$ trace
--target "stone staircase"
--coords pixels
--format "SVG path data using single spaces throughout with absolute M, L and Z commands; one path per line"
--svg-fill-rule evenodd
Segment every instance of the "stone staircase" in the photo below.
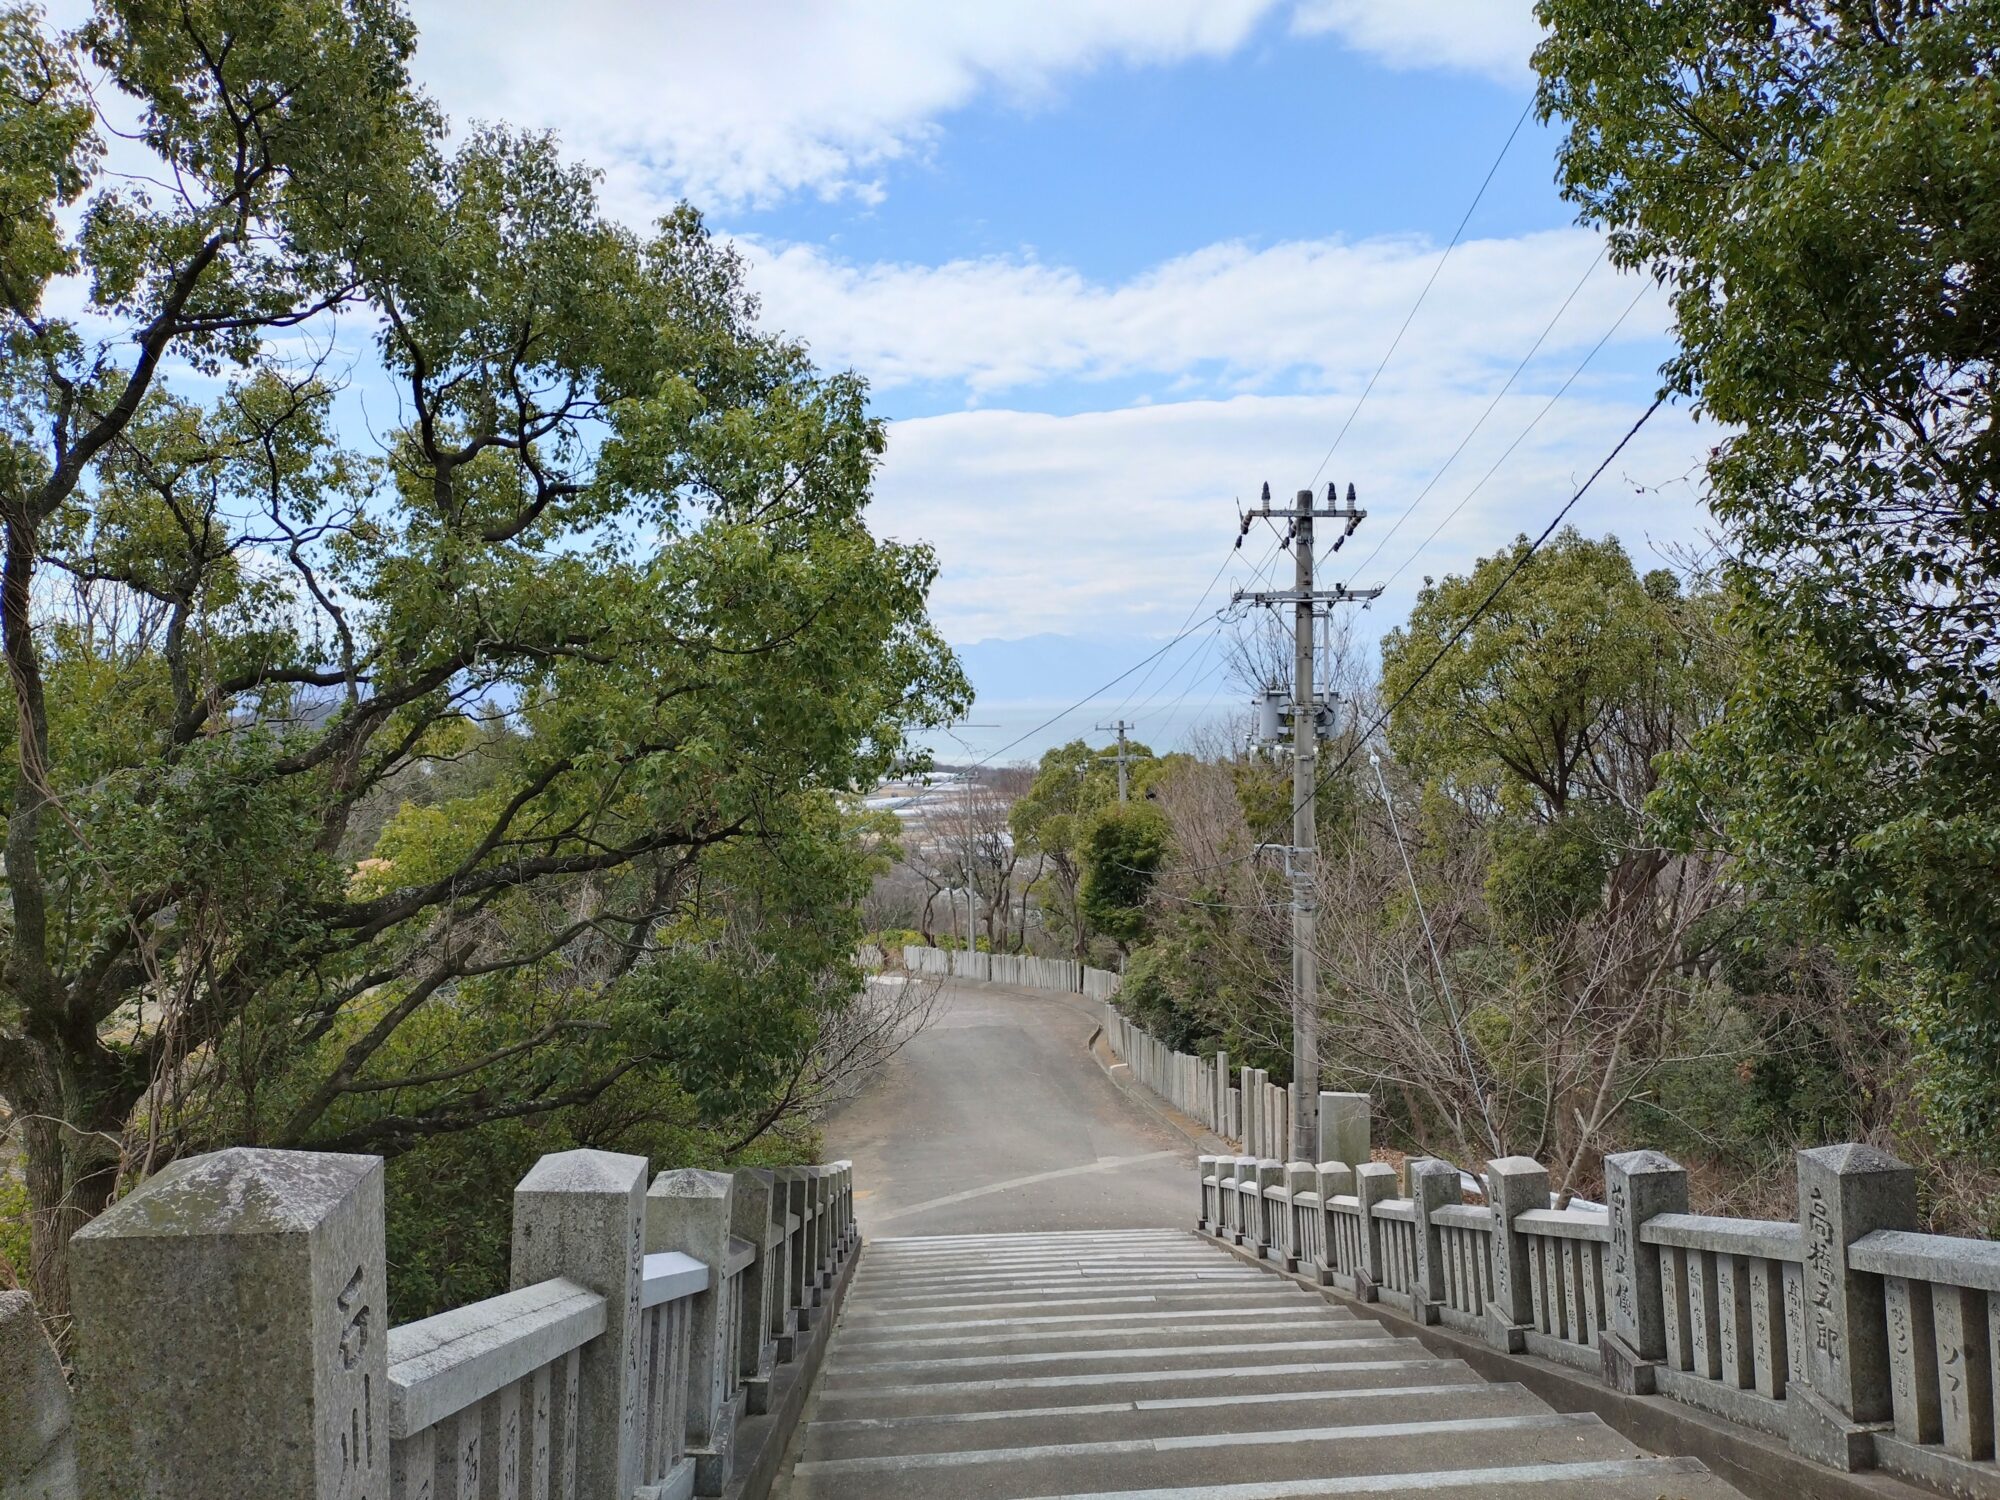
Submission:
M 1690 1460 L 1649 1457 L 1593 1417 L 1558 1414 L 1517 1385 L 1486 1383 L 1461 1361 L 1433 1357 L 1422 1345 L 1178 1230 L 871 1239 L 835 1332 L 791 1470 L 777 1492 L 794 1500 L 1288 1500 L 1322 1496 L 1421 1495 L 1457 1500 L 1516 1494 L 1549 1500 L 1724 1500 L 1738 1494 Z

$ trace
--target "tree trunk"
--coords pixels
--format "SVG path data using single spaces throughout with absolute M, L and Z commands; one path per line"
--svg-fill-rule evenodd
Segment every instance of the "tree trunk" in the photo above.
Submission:
M 30 1253 L 27 1284 L 44 1319 L 66 1319 L 70 1308 L 67 1250 L 73 1235 L 108 1207 L 116 1190 L 122 1158 L 122 1131 L 135 1098 L 128 1091 L 81 1078 L 46 1046 L 29 1041 L 23 1076 L 7 1091 L 20 1126 L 29 1203 Z

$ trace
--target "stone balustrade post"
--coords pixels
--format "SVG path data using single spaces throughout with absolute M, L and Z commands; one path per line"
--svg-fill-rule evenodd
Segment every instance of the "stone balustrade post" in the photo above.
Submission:
M 1410 1160 L 1406 1165 L 1408 1195 L 1414 1206 L 1417 1267 L 1417 1283 L 1412 1295 L 1412 1314 L 1421 1324 L 1436 1324 L 1445 1295 L 1442 1229 L 1431 1220 L 1436 1210 L 1462 1201 L 1458 1169 L 1450 1163 L 1432 1158 Z
M 1259 1217 L 1259 1232 L 1256 1247 L 1259 1258 L 1282 1257 L 1285 1234 L 1282 1227 L 1284 1215 L 1282 1208 L 1274 1206 L 1266 1191 L 1269 1187 L 1282 1187 L 1286 1178 L 1284 1164 L 1275 1160 L 1263 1160 L 1258 1163 L 1255 1178 Z
M 1215 1216 L 1220 1213 L 1221 1187 L 1220 1157 L 1204 1154 L 1197 1157 L 1197 1172 L 1200 1195 L 1200 1211 L 1198 1217 L 1198 1231 L 1213 1233 L 1216 1228 Z
M 1487 1339 L 1503 1351 L 1518 1353 L 1525 1351 L 1525 1332 L 1534 1323 L 1528 1240 L 1515 1230 L 1514 1221 L 1522 1212 L 1549 1208 L 1548 1172 L 1542 1165 L 1528 1158 L 1515 1156 L 1489 1161 L 1487 1169 L 1488 1202 L 1494 1217 L 1492 1237 L 1493 1296 L 1486 1305 Z
M 1338 1228 L 1331 1201 L 1334 1196 L 1351 1196 L 1355 1193 L 1354 1168 L 1347 1163 L 1336 1161 L 1322 1161 L 1316 1167 L 1321 1217 L 1321 1253 L 1315 1277 L 1322 1286 L 1332 1284 L 1333 1273 L 1338 1269 Z
M 782 1296 L 777 1264 L 768 1245 L 775 1180 L 769 1169 L 740 1169 L 735 1172 L 731 1204 L 731 1234 L 756 1246 L 754 1256 L 744 1275 L 743 1303 L 745 1326 L 741 1329 L 738 1372 L 747 1393 L 747 1413 L 760 1416 L 769 1410 L 770 1382 L 776 1366 L 776 1349 L 772 1326 L 772 1302 Z
M 542 1157 L 515 1188 L 510 1283 L 517 1290 L 556 1277 L 566 1277 L 605 1298 L 606 1332 L 580 1349 L 575 1418 L 559 1412 L 555 1467 L 559 1476 L 574 1476 L 574 1493 L 630 1493 L 639 1482 L 645 1438 L 637 1415 L 647 1164 L 643 1156 L 579 1149 Z
M 1363 1302 L 1376 1301 L 1383 1278 L 1383 1259 L 1380 1225 L 1373 1212 L 1378 1204 L 1397 1195 L 1397 1179 L 1395 1171 L 1389 1164 L 1369 1161 L 1355 1168 L 1356 1194 L 1360 1209 L 1360 1238 L 1362 1250 L 1362 1263 L 1356 1273 L 1356 1296 Z
M 1604 1163 L 1610 1237 L 1604 1267 L 1609 1326 L 1599 1336 L 1605 1384 L 1625 1394 L 1653 1394 L 1657 1388 L 1656 1373 L 1666 1358 L 1665 1296 L 1659 1247 L 1646 1244 L 1639 1238 L 1642 1226 L 1658 1214 L 1687 1212 L 1690 1205 L 1686 1170 L 1658 1151 L 1644 1150 L 1608 1156 Z
M 1297 1195 L 1304 1193 L 1317 1194 L 1318 1176 L 1315 1164 L 1302 1161 L 1287 1163 L 1285 1170 L 1287 1194 L 1284 1230 L 1284 1269 L 1290 1272 L 1309 1270 L 1311 1264 L 1301 1232 L 1301 1215 L 1296 1203 Z
M 1236 1158 L 1233 1178 L 1237 1195 L 1237 1217 L 1232 1236 L 1236 1244 L 1254 1248 L 1261 1236 L 1262 1214 L 1261 1201 L 1252 1190 L 1258 1179 L 1258 1159 L 1247 1154 Z
M 729 1174 L 690 1168 L 661 1172 L 646 1195 L 645 1245 L 647 1253 L 679 1251 L 709 1266 L 710 1285 L 691 1300 L 690 1313 L 687 1431 L 689 1453 L 696 1458 L 697 1492 L 717 1495 L 726 1481 L 737 1416 L 736 1403 L 730 1398 L 727 1359 L 731 1321 L 737 1310 L 725 1280 L 734 1216 L 734 1180 Z
M 1914 1228 L 1918 1209 L 1913 1169 L 1873 1146 L 1848 1144 L 1798 1152 L 1798 1200 L 1802 1247 L 1803 1380 L 1788 1388 L 1789 1438 L 1794 1451 L 1830 1467 L 1850 1472 L 1873 1465 L 1872 1431 L 1893 1417 L 1888 1315 L 1882 1278 L 1852 1269 L 1848 1251 L 1856 1241 L 1876 1231 Z
M 1319 1095 L 1318 1131 L 1319 1135 L 1319 1160 L 1345 1163 L 1350 1167 L 1357 1167 L 1370 1159 L 1370 1135 L 1372 1102 L 1368 1094 L 1321 1091 Z
M 252 1495 L 348 1500 L 387 1495 L 390 1474 L 382 1163 L 375 1157 L 236 1148 L 173 1162 L 78 1233 L 69 1250 L 78 1390 L 75 1417 L 79 1492 L 93 1500 L 211 1500 Z
M 1230 1057 L 1226 1050 L 1218 1050 L 1215 1057 L 1213 1110 L 1214 1118 L 1209 1125 L 1217 1135 L 1227 1138 L 1231 1135 L 1229 1112 L 1229 1080 L 1231 1076 Z
M 783 1215 L 788 1241 L 788 1267 L 786 1288 L 786 1327 L 780 1334 L 778 1356 L 782 1362 L 790 1362 L 798 1352 L 800 1337 L 810 1328 L 818 1288 L 810 1267 L 808 1214 L 810 1210 L 807 1177 L 798 1166 L 774 1169 L 774 1186 L 780 1190 L 783 1205 L 774 1211 Z

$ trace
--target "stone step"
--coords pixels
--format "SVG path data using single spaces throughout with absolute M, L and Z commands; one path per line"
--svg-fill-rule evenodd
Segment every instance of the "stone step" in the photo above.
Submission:
M 1262 1269 L 1239 1263 L 1231 1265 L 1203 1262 L 1183 1266 L 1165 1265 L 1095 1271 L 1053 1269 L 1001 1274 L 957 1274 L 941 1277 L 925 1274 L 880 1276 L 854 1285 L 855 1291 L 867 1294 L 870 1300 L 961 1292 L 974 1293 L 984 1288 L 1017 1286 L 1037 1289 L 1056 1286 L 1107 1288 L 1218 1281 L 1251 1282 L 1269 1279 Z
M 1423 1346 L 1415 1339 L 1395 1336 L 1377 1324 L 1361 1322 L 1302 1330 L 1284 1330 L 1281 1338 L 1260 1340 L 1219 1337 L 1190 1343 L 1184 1333 L 1124 1344 L 1107 1343 L 1003 1353 L 980 1349 L 958 1354 L 882 1358 L 871 1353 L 852 1360 L 839 1360 L 830 1347 L 823 1378 L 848 1390 L 933 1381 L 972 1382 L 1022 1376 L 1085 1376 L 1139 1370 L 1165 1372 L 1212 1365 L 1220 1361 L 1256 1362 L 1267 1366 L 1423 1356 Z
M 1001 1331 L 1080 1331 L 1132 1328 L 1179 1328 L 1190 1332 L 1269 1325 L 1297 1325 L 1306 1321 L 1359 1322 L 1357 1313 L 1327 1303 L 1241 1307 L 1144 1309 L 1120 1312 L 1013 1315 L 966 1319 L 880 1320 L 861 1325 L 843 1318 L 838 1336 L 845 1343 L 863 1344 L 924 1339 L 970 1339 Z
M 1065 1493 L 1047 1500 L 1338 1500 L 1342 1497 L 1422 1497 L 1428 1500 L 1512 1500 L 1512 1496 L 1530 1500 L 1741 1500 L 1739 1493 L 1707 1474 L 1698 1461 L 1684 1458 L 1645 1458 L 1569 1464 L 1534 1464 L 1453 1472 L 1426 1471 L 1272 1483 L 1204 1484 Z M 952 1491 L 957 1500 L 1030 1500 L 1014 1491 L 988 1486 L 966 1486 Z M 799 1487 L 790 1493 L 797 1500 L 830 1493 Z
M 975 1330 L 955 1329 L 922 1333 L 879 1328 L 860 1333 L 844 1329 L 829 1347 L 829 1358 L 855 1365 L 881 1359 L 925 1358 L 948 1355 L 958 1351 L 1002 1353 L 1070 1347 L 1117 1346 L 1209 1339 L 1234 1343 L 1273 1341 L 1335 1333 L 1379 1337 L 1382 1326 L 1366 1319 L 1323 1317 L 1309 1311 L 1282 1310 L 1281 1317 L 1245 1319 L 1238 1317 L 1196 1323 L 1166 1316 L 1143 1321 Z
M 1284 1429 L 1045 1443 L 844 1459 L 800 1460 L 794 1472 L 795 1500 L 935 1500 L 939 1495 L 1041 1497 L 1225 1484 L 1269 1484 L 1385 1475 L 1639 1459 L 1647 1456 L 1592 1417 L 1543 1411 L 1441 1420 L 1288 1427 Z
M 961 1297 L 943 1293 L 913 1301 L 884 1301 L 871 1299 L 852 1314 L 859 1321 L 921 1316 L 931 1312 L 1046 1311 L 1062 1308 L 1121 1307 L 1145 1304 L 1164 1306 L 1221 1304 L 1310 1306 L 1322 1300 L 1287 1281 L 1276 1291 L 1254 1281 L 1161 1286 L 1153 1289 L 1063 1291 L 1040 1294 L 1025 1292 L 993 1296 Z
M 1464 1369 L 1368 1387 L 1238 1395 L 1208 1392 L 1142 1401 L 1090 1400 L 1067 1405 L 1040 1405 L 999 1412 L 893 1415 L 812 1422 L 805 1431 L 802 1452 L 807 1459 L 861 1457 L 1080 1442 L 1108 1438 L 1168 1437 L 1205 1433 L 1238 1433 L 1304 1427 L 1329 1427 L 1542 1412 L 1547 1408 L 1518 1384 L 1486 1384 Z
M 1080 1375 L 1019 1375 L 993 1380 L 954 1381 L 930 1380 L 860 1389 L 846 1381 L 825 1380 L 816 1394 L 817 1417 L 827 1419 L 904 1414 L 988 1411 L 1094 1402 L 1183 1398 L 1192 1394 L 1245 1395 L 1377 1387 L 1389 1384 L 1428 1384 L 1452 1378 L 1467 1369 L 1460 1361 L 1434 1358 L 1418 1348 L 1375 1358 L 1274 1363 L 1261 1359 L 1225 1357 L 1175 1371 L 1136 1370 Z

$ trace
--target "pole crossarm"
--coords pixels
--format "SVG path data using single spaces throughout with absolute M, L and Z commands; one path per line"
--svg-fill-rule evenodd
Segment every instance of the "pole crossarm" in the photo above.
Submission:
M 1237 591 L 1232 597 L 1232 603 L 1248 602 L 1260 605 L 1297 604 L 1309 602 L 1315 605 L 1371 601 L 1384 593 L 1384 586 L 1367 589 L 1351 589 L 1343 585 L 1330 589 L 1297 590 Z

